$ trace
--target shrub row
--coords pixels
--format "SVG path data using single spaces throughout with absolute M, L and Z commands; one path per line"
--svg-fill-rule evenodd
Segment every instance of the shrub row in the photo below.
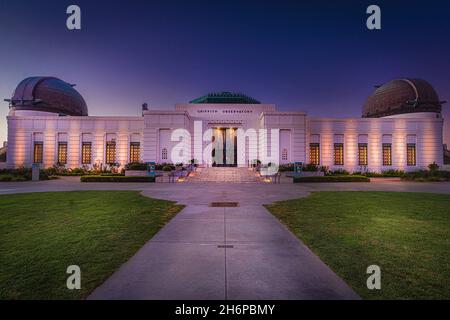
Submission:
M 322 176 L 300 177 L 294 177 L 293 180 L 294 183 L 313 182 L 370 182 L 370 179 L 368 177 L 355 175 L 344 175 L 342 176 Z
M 83 182 L 155 182 L 155 177 L 145 176 L 110 176 L 92 175 L 88 175 L 86 176 L 81 176 L 80 181 Z
M 429 171 L 423 170 L 419 171 L 406 173 L 402 176 L 402 180 L 409 181 L 449 181 L 450 179 L 450 171 L 428 170 Z
M 0 174 L 0 182 L 18 181 L 26 181 L 29 180 L 25 177 L 23 176 L 17 176 L 9 174 Z
M 31 180 L 32 178 L 32 170 L 31 168 L 19 167 L 21 168 L 13 169 L 1 169 L 0 172 L 0 176 L 2 176 L 0 181 L 24 181 Z M 40 180 L 49 180 L 49 175 L 46 171 L 42 170 L 40 172 Z

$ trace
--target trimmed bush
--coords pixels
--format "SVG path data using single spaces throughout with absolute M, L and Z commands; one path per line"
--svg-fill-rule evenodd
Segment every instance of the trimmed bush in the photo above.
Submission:
M 171 163 L 159 163 L 161 164 L 156 164 L 155 169 L 159 171 L 163 170 L 164 172 L 164 167 L 168 167 L 172 169 L 170 170 L 175 170 L 175 166 Z
M 409 181 L 427 182 L 428 181 L 432 182 L 443 181 L 450 181 L 450 171 L 437 171 L 439 170 L 434 171 L 430 170 L 429 171 L 423 170 L 419 170 L 421 171 L 411 172 L 406 173 L 402 176 L 402 180 Z
M 294 183 L 315 182 L 370 182 L 369 178 L 364 176 L 350 175 L 343 175 L 341 176 L 321 176 L 299 177 L 294 177 L 293 180 Z
M 288 164 L 283 164 L 279 165 L 279 167 L 278 171 L 281 172 L 293 172 L 294 170 L 294 164 L 290 163 Z
M 7 174 L 3 174 L 1 175 L 0 176 L 0 180 L 1 182 L 5 182 L 12 181 L 13 177 L 12 175 Z
M 147 169 L 147 165 L 146 163 L 138 162 L 132 162 L 134 163 L 129 163 L 125 165 L 125 170 L 129 170 L 146 171 Z
M 382 171 L 383 176 L 386 177 L 401 177 L 406 173 L 402 170 L 390 169 L 391 170 L 386 170 Z
M 5 176 L 2 181 L 24 181 L 31 180 L 32 178 L 32 172 L 31 168 L 19 167 L 21 168 L 13 169 L 1 169 L 0 171 L 0 175 L 4 175 Z M 49 180 L 49 174 L 45 171 L 47 170 L 40 170 L 40 180 Z
M 319 167 L 317 165 L 310 163 L 311 164 L 307 164 L 303 166 L 302 170 L 308 172 L 315 172 L 319 171 Z
M 344 175 L 350 175 L 350 172 L 346 171 L 348 170 L 342 169 L 336 169 L 338 170 L 331 171 L 327 174 L 330 175 L 335 175 L 339 176 Z
M 80 179 L 81 182 L 155 182 L 155 177 L 145 176 L 108 176 L 92 175 L 88 175 L 86 176 L 82 176 Z

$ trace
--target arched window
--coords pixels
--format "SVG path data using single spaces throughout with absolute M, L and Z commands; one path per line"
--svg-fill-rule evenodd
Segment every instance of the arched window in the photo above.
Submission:
M 161 157 L 163 160 L 167 160 L 168 158 L 168 153 L 167 148 L 163 148 L 162 151 Z
M 288 150 L 285 148 L 283 148 L 282 151 L 282 159 L 283 161 L 287 161 L 288 159 Z

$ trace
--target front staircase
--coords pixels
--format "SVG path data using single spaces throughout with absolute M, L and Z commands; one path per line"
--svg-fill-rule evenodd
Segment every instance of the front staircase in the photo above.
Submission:
M 229 167 L 209 167 L 207 168 L 199 168 L 186 179 L 186 182 L 199 183 L 205 182 L 230 183 L 262 183 L 263 179 L 253 169 L 244 167 L 245 168 Z

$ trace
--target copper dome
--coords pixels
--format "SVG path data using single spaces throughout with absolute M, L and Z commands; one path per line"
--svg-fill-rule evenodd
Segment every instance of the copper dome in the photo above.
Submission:
M 30 77 L 21 81 L 15 90 L 12 99 L 8 100 L 11 106 L 18 110 L 28 110 L 48 112 L 72 116 L 88 116 L 88 111 L 87 106 L 82 96 L 74 89 L 72 85 L 54 77 Z
M 427 81 L 420 79 L 395 79 L 384 84 L 376 89 L 372 95 L 368 98 L 364 106 L 362 117 L 369 118 L 373 118 L 382 117 L 400 114 L 422 112 L 432 112 L 441 113 L 442 103 L 433 87 Z

